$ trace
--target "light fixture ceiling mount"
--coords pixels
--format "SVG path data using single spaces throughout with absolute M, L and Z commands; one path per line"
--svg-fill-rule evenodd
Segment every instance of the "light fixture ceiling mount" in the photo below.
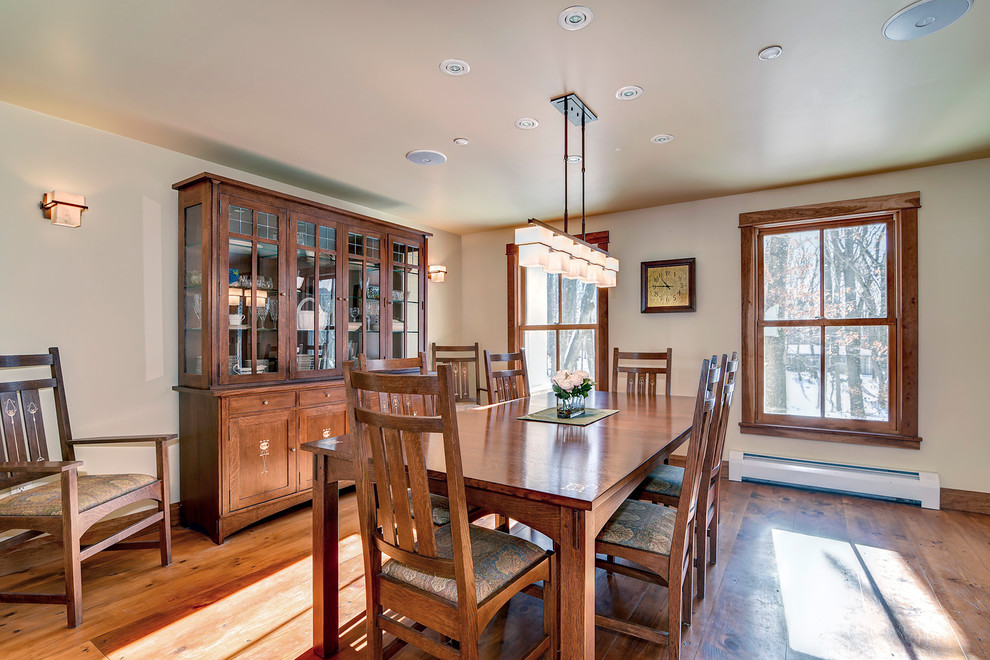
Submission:
M 571 6 L 563 10 L 558 17 L 558 23 L 563 29 L 571 31 L 578 30 L 584 28 L 593 20 L 594 16 L 593 12 L 587 6 Z
M 445 155 L 439 152 L 431 150 L 413 150 L 406 154 L 406 159 L 415 164 L 422 165 L 440 165 L 446 162 L 447 159 Z
M 882 30 L 884 37 L 891 40 L 910 40 L 926 36 L 947 27 L 963 16 L 972 6 L 972 0 L 920 0 L 897 12 L 884 23 Z
M 564 228 L 561 230 L 532 218 L 528 220 L 528 226 L 515 230 L 515 243 L 518 247 L 519 266 L 529 268 L 540 268 L 549 274 L 560 274 L 563 278 L 573 279 L 602 288 L 615 287 L 619 265 L 618 260 L 599 247 L 586 241 L 585 184 L 585 131 L 587 124 L 598 119 L 594 113 L 574 94 L 568 94 L 550 101 L 564 116 L 564 160 L 565 164 L 564 187 Z M 568 219 L 567 164 L 581 163 L 581 238 L 568 234 Z M 568 122 L 581 127 L 581 156 L 568 154 Z

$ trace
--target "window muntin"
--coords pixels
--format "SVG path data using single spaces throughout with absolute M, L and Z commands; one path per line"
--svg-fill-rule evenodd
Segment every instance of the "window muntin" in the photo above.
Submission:
M 743 213 L 739 217 L 742 252 L 742 374 L 740 430 L 744 433 L 918 449 L 922 440 L 918 435 L 918 210 L 921 205 L 919 192 L 907 193 Z M 790 300 L 781 291 L 799 291 L 804 300 Z
M 891 420 L 888 367 L 890 338 L 896 322 L 887 293 L 888 274 L 892 266 L 887 248 L 890 217 L 879 223 L 876 219 L 760 231 L 761 289 L 762 361 L 762 415 L 767 418 L 778 415 L 812 418 L 887 423 Z

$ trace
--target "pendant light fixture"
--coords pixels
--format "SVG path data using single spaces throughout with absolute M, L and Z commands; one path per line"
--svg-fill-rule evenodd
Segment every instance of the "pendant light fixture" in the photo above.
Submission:
M 564 227 L 563 231 L 535 219 L 529 219 L 527 226 L 515 230 L 515 243 L 518 247 L 519 265 L 528 268 L 539 268 L 550 274 L 560 274 L 563 278 L 574 279 L 603 288 L 616 286 L 619 261 L 600 248 L 584 241 L 586 220 L 585 207 L 585 137 L 587 124 L 597 120 L 596 116 L 574 93 L 550 100 L 552 104 L 564 115 Z M 568 233 L 568 164 L 581 162 L 581 239 Z M 579 158 L 568 153 L 568 122 L 581 127 L 581 152 Z

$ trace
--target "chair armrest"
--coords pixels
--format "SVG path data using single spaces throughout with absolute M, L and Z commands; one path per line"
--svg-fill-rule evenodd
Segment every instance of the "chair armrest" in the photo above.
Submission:
M 39 461 L 35 462 L 8 462 L 0 463 L 0 472 L 17 472 L 47 474 L 57 474 L 82 467 L 83 462 L 79 461 Z
M 68 445 L 117 444 L 143 442 L 152 442 L 169 441 L 177 438 L 178 434 L 160 434 L 158 435 L 111 436 L 74 439 L 68 441 Z

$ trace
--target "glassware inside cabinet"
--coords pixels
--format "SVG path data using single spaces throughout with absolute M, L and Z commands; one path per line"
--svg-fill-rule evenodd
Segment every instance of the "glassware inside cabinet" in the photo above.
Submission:
M 363 299 L 364 261 L 351 259 L 348 263 L 348 322 L 347 326 L 348 350 L 348 359 L 355 359 L 359 353 L 364 352 L 364 327 L 362 311 L 363 307 Z
M 276 214 L 254 210 L 230 204 L 228 212 L 228 324 L 227 374 L 235 376 L 278 372 L 278 325 L 280 316 L 278 288 L 279 278 L 278 272 L 279 252 L 278 242 L 279 218 Z
M 336 369 L 336 335 L 335 312 L 336 288 L 336 229 L 297 219 L 296 224 L 297 233 L 296 238 L 297 247 L 295 289 L 296 341 L 296 372 Z

